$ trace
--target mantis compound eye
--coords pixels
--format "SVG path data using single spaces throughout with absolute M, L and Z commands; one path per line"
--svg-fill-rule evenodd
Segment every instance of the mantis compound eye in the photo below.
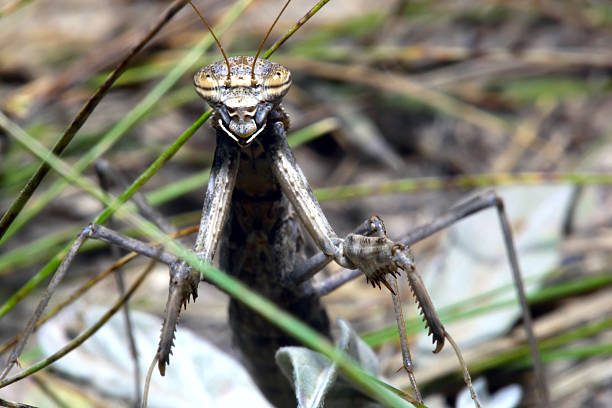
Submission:
M 277 64 L 273 64 L 276 65 L 270 74 L 263 79 L 263 97 L 265 100 L 270 102 L 282 99 L 288 91 L 292 82 L 290 71 L 284 67 Z
M 221 92 L 222 84 L 225 79 L 223 78 L 220 82 L 212 71 L 212 66 L 208 66 L 198 71 L 194 76 L 194 83 L 197 93 L 206 101 L 211 105 L 218 104 L 221 100 Z

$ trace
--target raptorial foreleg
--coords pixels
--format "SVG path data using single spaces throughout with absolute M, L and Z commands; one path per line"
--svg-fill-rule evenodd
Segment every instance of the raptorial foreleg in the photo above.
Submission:
M 204 204 L 200 226 L 193 251 L 205 262 L 211 262 L 215 253 L 228 212 L 239 164 L 240 148 L 223 134 L 217 136 L 217 144 Z M 199 271 L 192 269 L 184 260 L 170 266 L 170 283 L 164 321 L 161 332 L 159 345 L 156 355 L 161 376 L 165 374 L 165 368 L 169 363 L 169 357 L 172 350 L 174 335 L 178 321 L 181 307 L 185 307 L 190 297 L 197 298 L 197 287 L 201 279 Z
M 548 391 L 546 379 L 533 328 L 531 315 L 527 303 L 524 285 L 512 234 L 511 228 L 506 215 L 503 201 L 494 191 L 485 191 L 458 204 L 439 216 L 433 221 L 414 229 L 398 241 L 408 247 L 461 220 L 486 209 L 495 208 L 498 215 L 505 246 L 517 292 L 517 296 L 520 304 L 526 333 L 532 356 L 536 378 L 542 401 L 548 402 Z M 318 295 L 322 296 L 329 293 L 348 282 L 360 276 L 362 272 L 355 270 L 346 270 L 314 285 L 313 289 Z M 321 252 L 310 259 L 320 259 L 325 255 Z
M 133 251 L 166 264 L 172 264 L 176 262 L 176 257 L 159 247 L 154 246 L 124 235 L 100 225 L 96 224 L 90 224 L 81 231 L 53 276 L 42 298 L 23 331 L 20 339 L 15 348 L 9 356 L 7 363 L 0 375 L 0 380 L 6 376 L 17 360 L 34 329 L 37 321 L 43 313 L 51 297 L 65 276 L 67 271 L 84 242 L 88 239 L 97 239 L 112 244 L 120 246 L 128 250 Z

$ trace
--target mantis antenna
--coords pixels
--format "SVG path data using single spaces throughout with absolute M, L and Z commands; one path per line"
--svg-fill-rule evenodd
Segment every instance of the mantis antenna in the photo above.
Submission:
M 287 0 L 285 4 L 279 13 L 269 29 L 262 42 L 257 52 L 253 61 L 251 73 L 251 81 L 252 85 L 255 85 L 255 82 L 254 71 L 257 59 L 263 48 L 272 30 L 282 14 L 287 7 L 291 0 Z
M 222 54 L 226 63 L 227 67 L 227 73 L 226 84 L 229 85 L 230 81 L 231 73 L 230 64 L 227 56 L 220 42 L 216 36 L 213 30 L 196 7 L 191 0 L 188 0 L 189 3 L 194 10 L 208 29 L 214 39 Z

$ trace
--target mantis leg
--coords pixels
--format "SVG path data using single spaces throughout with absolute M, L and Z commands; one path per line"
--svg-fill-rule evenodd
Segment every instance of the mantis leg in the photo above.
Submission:
M 176 263 L 176 257 L 159 247 L 155 247 L 135 239 L 131 238 L 100 225 L 92 224 L 82 230 L 73 244 L 52 278 L 43 296 L 23 331 L 21 338 L 13 351 L 9 356 L 7 363 L 0 375 L 0 380 L 6 376 L 17 360 L 35 327 L 36 323 L 44 311 L 51 297 L 65 276 L 68 269 L 78 252 L 80 248 L 86 240 L 91 238 L 101 240 L 108 243 L 120 246 L 131 251 L 133 251 L 166 264 L 172 264 Z
M 540 357 L 531 322 L 531 316 L 527 305 L 523 282 L 513 241 L 511 229 L 504 208 L 503 201 L 493 192 L 482 194 L 453 208 L 448 212 L 431 223 L 418 228 L 398 242 L 391 241 L 384 233 L 371 236 L 360 234 L 350 234 L 343 239 L 338 238 L 325 217 L 306 179 L 298 165 L 286 141 L 284 125 L 278 121 L 274 126 L 268 152 L 274 173 L 285 193 L 294 206 L 298 215 L 324 256 L 335 261 L 348 269 L 355 270 L 321 283 L 318 288 L 318 294 L 325 294 L 347 281 L 364 273 L 371 284 L 384 285 L 394 294 L 386 279 L 387 274 L 395 276 L 399 270 L 406 271 L 413 291 L 435 342 L 437 352 L 442 348 L 446 336 L 446 332 L 437 315 L 425 287 L 413 266 L 408 246 L 438 231 L 459 220 L 486 208 L 496 207 L 498 213 L 505 244 L 520 302 L 539 387 L 543 400 L 547 402 L 547 389 Z M 296 270 L 303 275 L 312 276 L 314 270 L 326 263 L 320 254 L 302 268 Z
M 239 166 L 240 148 L 221 131 L 217 136 L 217 144 L 210 177 L 204 202 L 200 226 L 193 251 L 205 262 L 212 262 L 227 216 Z M 186 262 L 183 261 L 170 265 L 170 282 L 168 298 L 165 311 L 165 317 L 162 329 L 157 353 L 158 367 L 161 375 L 165 375 L 165 368 L 168 364 L 181 307 L 185 306 L 191 296 L 194 300 L 197 296 L 197 289 L 200 279 L 200 273 L 192 269 Z
M 348 268 L 361 270 L 373 285 L 385 285 L 394 296 L 394 301 L 399 304 L 396 293 L 388 282 L 386 274 L 394 278 L 402 270 L 406 271 L 413 290 L 430 328 L 438 351 L 442 348 L 445 338 L 445 331 L 439 320 L 423 284 L 413 266 L 412 257 L 408 248 L 387 238 L 383 223 L 378 217 L 372 217 L 366 221 L 352 234 L 347 235 L 344 239 L 340 239 L 332 229 L 295 159 L 286 141 L 283 122 L 276 122 L 266 151 L 274 173 L 283 191 L 294 207 L 300 219 L 318 246 L 324 254 L 310 259 L 305 265 L 296 269 L 291 275 L 298 281 L 308 279 L 319 268 L 332 260 Z M 411 378 L 417 399 L 422 400 L 412 373 L 412 365 L 409 354 L 404 353 L 404 364 Z M 408 350 L 405 342 L 402 350 Z
M 524 325 L 532 357 L 536 379 L 541 398 L 546 404 L 548 400 L 548 389 L 545 375 L 533 327 L 531 314 L 527 303 L 523 280 L 511 230 L 504 207 L 503 201 L 494 191 L 485 191 L 456 205 L 432 221 L 413 230 L 399 240 L 402 244 L 409 246 L 424 239 L 445 228 L 461 220 L 486 209 L 493 208 L 497 211 L 504 242 L 521 308 Z M 362 274 L 358 271 L 347 270 L 314 285 L 312 289 L 322 296 L 331 292 L 345 283 L 356 278 Z

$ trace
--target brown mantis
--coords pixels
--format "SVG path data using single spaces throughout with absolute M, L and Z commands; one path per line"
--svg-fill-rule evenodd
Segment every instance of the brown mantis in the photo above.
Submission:
M 520 283 L 520 274 L 508 224 L 501 201 L 490 192 L 463 203 L 435 221 L 416 230 L 400 241 L 395 242 L 387 238 L 383 224 L 377 217 L 369 219 L 352 234 L 340 239 L 327 221 L 285 141 L 288 120 L 280 105 L 280 100 L 288 90 L 291 80 L 289 71 L 280 65 L 250 57 L 227 58 L 196 73 L 197 92 L 214 107 L 213 123 L 217 130 L 217 150 L 204 206 L 204 212 L 194 251 L 203 260 L 210 262 L 220 241 L 223 269 L 240 277 L 279 303 L 288 297 L 292 299 L 287 308 L 307 320 L 322 333 L 329 333 L 327 318 L 318 301 L 319 297 L 362 273 L 374 284 L 383 285 L 393 292 L 393 283 L 386 278 L 402 271 L 407 274 L 430 329 L 438 351 L 443 345 L 446 333 L 414 268 L 408 246 L 450 224 L 485 208 L 495 207 L 498 211 L 515 277 Z M 171 269 L 171 283 L 164 325 L 158 354 L 159 370 L 163 373 L 168 363 L 172 340 L 180 309 L 190 296 L 194 296 L 200 275 L 170 253 L 129 239 L 100 226 L 83 229 L 82 238 L 97 238 L 126 247 L 168 264 Z M 293 341 L 237 301 L 232 301 L 230 308 L 231 324 L 239 328 L 247 323 L 255 327 L 254 333 L 235 332 L 235 342 L 240 344 L 255 371 L 266 365 L 270 371 L 274 369 L 270 355 L 278 345 Z M 315 289 L 304 283 L 326 264 L 332 260 L 352 270 L 359 270 L 322 282 Z M 322 252 L 306 261 L 299 259 L 300 240 L 295 223 L 298 217 Z M 275 380 L 260 379 L 272 400 L 280 405 L 288 404 L 291 396 L 286 386 L 275 388 Z M 252 235 L 269 241 L 265 246 L 251 244 L 249 239 Z M 276 274 L 270 274 L 263 270 L 275 264 Z M 268 351 L 262 352 L 261 342 L 267 342 Z M 262 361 L 256 361 L 255 352 L 263 355 Z M 63 268 L 68 268 L 71 258 L 67 257 Z

